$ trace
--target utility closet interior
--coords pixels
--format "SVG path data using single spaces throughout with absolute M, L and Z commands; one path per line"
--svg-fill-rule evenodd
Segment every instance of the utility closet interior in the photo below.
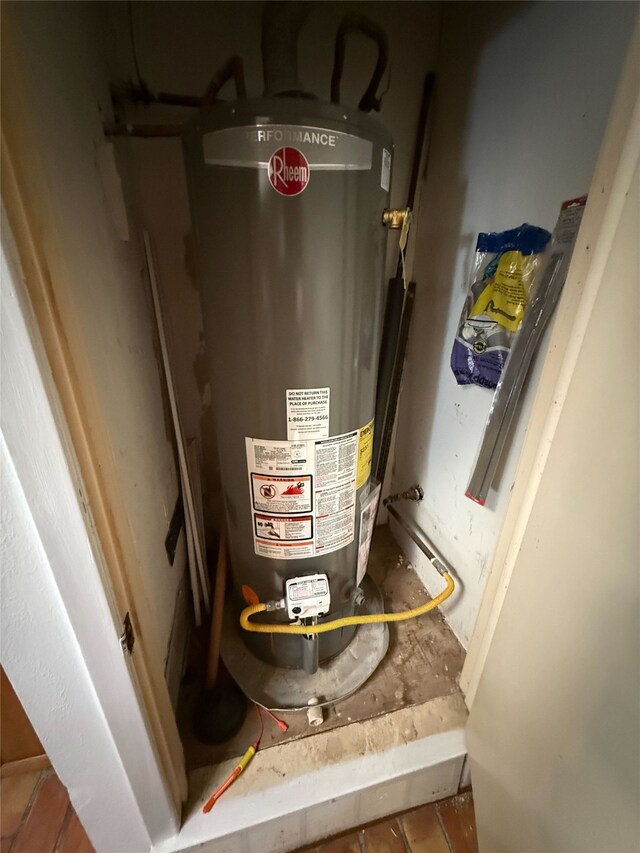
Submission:
M 636 3 L 457 2 L 7 2 L 3 12 L 3 135 L 48 269 L 48 316 L 30 293 L 46 347 L 49 322 L 64 345 L 67 383 L 59 392 L 108 571 L 106 580 L 134 669 L 150 701 L 168 709 L 166 740 L 179 736 L 188 784 L 181 837 L 158 849 L 178 851 L 212 837 L 222 845 L 209 850 L 291 850 L 349 828 L 452 794 L 469 782 L 462 733 L 467 719 L 463 669 L 478 620 L 506 515 L 550 334 L 637 10 Z M 364 797 L 355 771 L 349 808 L 282 829 L 260 816 L 276 785 L 324 776 L 365 755 L 381 757 Z M 420 743 L 420 763 L 401 772 L 384 758 L 387 750 Z M 303 808 L 314 792 L 281 793 Z M 245 825 L 255 826 L 254 840 L 232 841 Z

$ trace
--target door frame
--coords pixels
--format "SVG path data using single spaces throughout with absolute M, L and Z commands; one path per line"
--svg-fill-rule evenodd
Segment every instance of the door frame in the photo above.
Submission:
M 163 659 L 155 626 L 144 592 L 137 552 L 124 507 L 119 483 L 108 461 L 111 447 L 105 424 L 98 413 L 97 396 L 86 360 L 74 358 L 68 340 L 83 340 L 74 317 L 62 312 L 67 284 L 63 271 L 54 279 L 53 268 L 64 270 L 64 265 L 49 263 L 48 253 L 56 253 L 64 259 L 65 247 L 58 230 L 40 148 L 41 140 L 33 130 L 29 96 L 22 74 L 23 57 L 10 20 L 3 20 L 2 131 L 1 158 L 2 182 L 1 191 L 10 243 L 18 250 L 21 302 L 28 305 L 29 334 L 40 342 L 46 363 L 41 364 L 42 374 L 50 377 L 58 432 L 65 446 L 71 472 L 82 498 L 87 528 L 92 540 L 104 591 L 113 613 L 113 640 L 118 641 L 126 614 L 130 616 L 136 639 L 128 665 L 171 798 L 173 812 L 179 816 L 188 791 L 183 749 L 163 668 Z
M 525 436 L 511 496 L 497 545 L 460 680 L 467 706 L 471 710 L 518 556 L 571 380 L 632 176 L 640 143 L 640 15 L 632 36 L 614 98 L 589 192 L 589 197 L 561 298 L 557 308 L 545 359 Z
M 2 272 L 0 454 L 2 458 L 2 517 L 4 534 L 0 542 L 2 565 L 2 664 L 62 782 L 68 787 L 71 800 L 97 850 L 144 850 L 178 832 L 180 818 L 143 701 L 132 656 L 125 656 L 119 640 L 118 609 L 105 579 L 107 567 L 70 432 L 29 297 L 17 247 L 3 207 L 2 214 Z

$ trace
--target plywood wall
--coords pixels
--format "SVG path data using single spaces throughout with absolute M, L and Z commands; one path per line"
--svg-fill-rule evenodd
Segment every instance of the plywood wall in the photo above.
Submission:
M 141 578 L 136 601 L 131 603 L 159 657 L 166 658 L 178 587 L 184 570 L 184 554 L 170 566 L 163 544 L 179 490 L 170 420 L 165 406 L 152 306 L 141 248 L 141 231 L 111 148 L 104 138 L 101 122 L 110 115 L 109 74 L 102 57 L 100 3 L 28 3 L 10 5 L 5 12 L 3 55 L 3 125 L 23 197 L 27 200 L 29 224 L 37 238 L 52 314 L 68 351 L 76 395 L 76 411 L 66 413 L 68 419 L 78 414 L 88 426 L 88 438 L 97 450 L 99 475 L 107 485 L 112 516 L 117 517 L 120 539 L 132 543 L 124 558 L 125 570 Z

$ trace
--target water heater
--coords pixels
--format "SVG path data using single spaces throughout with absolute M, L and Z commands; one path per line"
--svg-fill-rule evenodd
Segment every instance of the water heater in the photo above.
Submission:
M 301 91 L 292 54 L 297 36 L 267 19 L 263 37 L 266 84 L 264 97 L 216 103 L 188 124 L 183 136 L 207 347 L 236 614 L 252 600 L 283 600 L 287 605 L 265 616 L 264 621 L 310 624 L 352 615 L 366 605 L 359 554 L 361 510 L 370 485 L 376 382 L 382 323 L 387 232 L 382 219 L 388 203 L 393 154 L 390 134 L 365 111 L 321 101 Z M 252 655 L 271 666 L 313 671 L 340 655 L 354 637 L 354 626 L 318 635 L 243 634 Z

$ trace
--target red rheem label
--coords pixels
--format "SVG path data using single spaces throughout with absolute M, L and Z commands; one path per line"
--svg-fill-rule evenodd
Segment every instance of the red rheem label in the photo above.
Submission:
M 309 163 L 303 153 L 294 147 L 281 147 L 272 154 L 268 166 L 268 174 L 271 185 L 279 194 L 287 196 L 297 196 L 307 187 L 310 177 Z

